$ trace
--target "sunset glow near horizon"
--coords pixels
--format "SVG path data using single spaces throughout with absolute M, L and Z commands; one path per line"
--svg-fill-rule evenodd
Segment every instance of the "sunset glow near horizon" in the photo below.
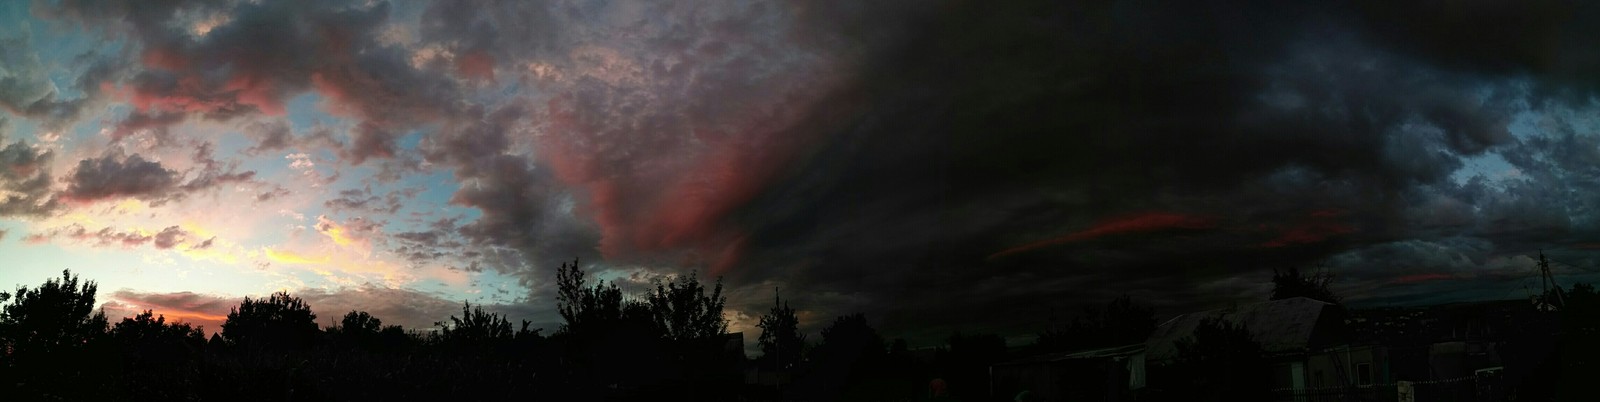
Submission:
M 1273 22 L 1185 21 L 1183 10 L 1079 10 L 1117 24 L 1080 24 L 1075 20 L 966 19 L 971 5 L 780 1 L 612 2 L 598 1 L 362 1 L 3 2 L 0 6 L 0 287 L 34 286 L 67 270 L 99 284 L 98 303 L 115 318 L 146 310 L 215 330 L 239 300 L 285 290 L 309 301 L 324 326 L 348 310 L 366 310 L 386 322 L 423 330 L 470 302 L 555 331 L 555 267 L 569 260 L 637 295 L 671 274 L 725 281 L 730 325 L 751 343 L 778 286 L 814 332 L 834 316 L 863 311 L 887 334 L 927 341 L 964 328 L 1020 336 L 1037 332 L 1050 314 L 1129 293 L 1166 315 L 1264 298 L 1272 268 L 1319 267 L 1339 276 L 1336 288 L 1352 304 L 1409 304 L 1524 297 L 1538 252 L 1551 256 L 1563 284 L 1600 278 L 1600 69 L 1582 29 L 1555 29 L 1479 44 L 1384 25 L 1416 10 L 1330 6 L 1315 13 L 1255 9 L 1239 17 Z M 1503 10 L 1478 10 L 1436 24 L 1470 26 Z

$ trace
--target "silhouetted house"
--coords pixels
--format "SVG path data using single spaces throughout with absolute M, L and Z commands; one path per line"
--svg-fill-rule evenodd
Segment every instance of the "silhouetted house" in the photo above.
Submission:
M 745 351 L 744 337 L 742 332 L 727 333 L 724 338 L 723 352 L 738 358 L 738 361 L 743 361 L 747 359 Z
M 991 365 L 991 381 L 995 395 L 1014 395 L 1026 389 L 1038 401 L 1082 400 L 1087 401 L 1107 401 L 1130 400 L 1134 391 L 1145 386 L 1145 343 L 1080 351 L 1042 354 Z
M 1214 317 L 1236 324 L 1243 324 L 1262 348 L 1272 367 L 1271 378 L 1263 379 L 1273 389 L 1303 389 L 1339 386 L 1361 386 L 1390 381 L 1386 348 L 1373 344 L 1352 345 L 1343 307 L 1313 299 L 1298 297 L 1223 309 L 1185 314 L 1175 317 L 1160 325 L 1146 342 L 1148 364 L 1156 368 L 1170 364 L 1178 358 L 1177 342 L 1192 336 L 1203 320 Z
M 220 335 L 220 333 L 213 333 L 206 345 L 206 348 L 209 353 L 220 353 L 226 350 L 227 346 L 226 342 Z
M 1537 367 L 1552 354 L 1555 325 L 1550 319 L 1551 315 L 1540 311 L 1525 299 L 1456 303 L 1428 306 L 1372 308 L 1353 311 L 1348 321 L 1357 342 L 1384 345 L 1391 351 L 1390 365 L 1393 379 L 1409 381 L 1446 381 L 1470 377 L 1505 374 L 1505 386 L 1516 386 L 1524 378 L 1538 376 Z

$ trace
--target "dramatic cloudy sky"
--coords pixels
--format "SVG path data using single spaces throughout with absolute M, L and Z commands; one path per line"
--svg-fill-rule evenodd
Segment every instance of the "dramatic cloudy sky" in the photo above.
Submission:
M 113 315 L 148 309 L 212 328 L 241 297 L 286 290 L 304 297 L 327 319 L 356 308 L 406 326 L 427 326 L 468 300 L 555 329 L 553 278 L 558 263 L 572 260 L 636 293 L 661 276 L 691 273 L 726 281 L 733 330 L 749 331 L 779 286 L 814 331 L 834 315 L 864 311 L 883 332 L 920 342 L 962 329 L 1025 336 L 1085 304 L 1127 293 L 1168 314 L 1266 298 L 1272 268 L 1319 267 L 1340 276 L 1336 288 L 1353 304 L 1407 304 L 1524 297 L 1539 286 L 1529 257 L 1544 249 L 1562 282 L 1600 280 L 1600 9 L 1563 2 L 1262 2 L 1185 2 L 761 1 L 47 1 L 0 1 L 0 284 L 36 284 L 68 268 L 100 283 L 100 300 Z

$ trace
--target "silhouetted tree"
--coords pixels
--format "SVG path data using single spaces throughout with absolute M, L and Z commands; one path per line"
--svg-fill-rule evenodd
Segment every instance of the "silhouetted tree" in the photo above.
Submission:
M 613 331 L 629 322 L 636 324 L 653 320 L 648 306 L 641 302 L 624 299 L 621 290 L 614 284 L 601 280 L 592 287 L 586 285 L 585 273 L 579 269 L 579 261 L 575 260 L 571 263 L 564 263 L 558 269 L 558 311 L 565 322 L 560 328 L 561 332 L 578 334 Z
M 809 388 L 808 392 L 813 393 L 805 399 L 835 400 L 863 398 L 861 386 L 869 381 L 871 376 L 876 374 L 886 355 L 884 338 L 870 326 L 864 314 L 858 313 L 839 317 L 821 331 L 821 340 L 810 352 L 810 361 L 805 370 L 808 382 L 802 388 Z
M 316 316 L 304 301 L 285 292 L 273 293 L 268 299 L 254 299 L 246 297 L 241 305 L 231 310 L 222 326 L 221 334 L 231 342 L 252 348 L 304 348 L 310 346 L 316 339 L 320 331 L 315 321 Z
M 342 318 L 339 325 L 334 328 L 339 333 L 351 335 L 374 335 L 378 333 L 382 327 L 382 320 L 375 317 L 364 311 L 351 311 Z
M 50 279 L 36 288 L 19 287 L 0 312 L 0 380 L 0 384 L 12 390 L 0 398 L 22 400 L 76 400 L 105 399 L 106 385 L 112 383 L 110 370 L 115 363 L 106 360 L 112 351 L 103 349 L 108 323 L 104 313 L 94 311 L 96 283 L 91 281 L 81 283 L 70 271 L 63 271 L 61 279 Z
M 781 369 L 789 369 L 794 367 L 799 361 L 805 345 L 805 335 L 799 332 L 799 321 L 795 310 L 789 306 L 787 302 L 775 297 L 775 304 L 767 314 L 761 317 L 757 326 L 763 330 L 758 340 L 763 354 L 761 358 L 764 365 L 770 368 Z
M 835 321 L 821 331 L 822 338 L 820 343 L 813 349 L 813 353 L 821 357 L 832 355 L 858 357 L 870 357 L 884 354 L 884 340 L 878 332 L 870 326 L 864 314 L 856 313 L 854 314 L 837 317 Z
M 649 303 L 657 326 L 668 340 L 681 341 L 716 338 L 726 334 L 727 324 L 722 313 L 726 298 L 721 295 L 723 286 L 719 277 L 711 294 L 707 296 L 704 288 L 698 281 L 695 274 L 679 276 L 675 280 L 656 284 L 655 290 L 649 297 Z
M 1270 368 L 1260 344 L 1254 339 L 1245 325 L 1232 323 L 1220 318 L 1210 317 L 1202 320 L 1192 336 L 1176 341 L 1177 357 L 1173 370 L 1173 384 L 1177 384 L 1174 395 L 1186 400 L 1207 401 L 1264 401 L 1270 398 L 1267 385 L 1270 381 Z
M 1307 275 L 1302 273 L 1298 268 L 1291 267 L 1284 271 L 1274 270 L 1274 275 L 1272 279 L 1274 286 L 1270 300 L 1279 300 L 1297 297 L 1305 297 L 1338 305 L 1342 300 L 1329 288 L 1335 276 L 1326 272 L 1320 271 Z
M 1561 370 L 1557 394 L 1573 396 L 1587 394 L 1586 381 L 1590 381 L 1600 375 L 1600 345 L 1594 341 L 1600 338 L 1600 295 L 1591 284 L 1576 282 L 1564 296 L 1565 301 L 1559 311 L 1561 335 L 1557 340 L 1559 355 Z
M 1005 340 L 996 334 L 984 334 L 966 335 L 956 332 L 947 339 L 948 349 L 942 351 L 939 357 L 940 369 L 944 374 L 952 395 L 975 400 L 989 400 L 989 366 L 1005 359 L 1007 350 Z
M 133 317 L 126 317 L 111 327 L 110 335 L 126 348 L 135 347 L 159 347 L 164 352 L 188 346 L 196 346 L 203 345 L 205 341 L 202 330 L 187 323 L 167 323 L 163 315 L 154 315 L 152 310 L 147 310 Z
M 450 316 L 452 324 L 447 325 L 441 321 L 435 324 L 439 329 L 439 334 L 444 341 L 463 345 L 482 344 L 490 342 L 506 341 L 512 339 L 514 335 L 510 322 L 503 316 L 498 314 L 484 311 L 481 306 L 474 307 L 464 301 L 462 317 Z
M 103 312 L 95 312 L 94 307 L 97 284 L 91 280 L 80 284 L 78 277 L 65 270 L 61 279 L 51 279 L 36 288 L 19 287 L 10 301 L 0 312 L 0 350 L 11 350 L 16 354 L 48 354 L 68 348 L 77 348 L 104 335 L 107 330 L 108 322 Z
M 625 299 L 617 284 L 600 280 L 592 286 L 588 285 L 578 260 L 560 266 L 557 277 L 558 285 L 557 308 L 564 321 L 554 338 L 564 347 L 564 363 L 573 382 L 585 387 L 595 387 L 616 385 L 629 386 L 658 382 L 667 370 L 660 367 L 663 359 L 662 340 L 649 304 L 642 301 Z
M 326 330 L 341 347 L 358 347 L 371 349 L 385 343 L 381 340 L 381 333 L 384 329 L 381 319 L 375 317 L 364 311 L 350 311 L 343 316 L 339 323 Z M 396 327 L 395 330 L 403 334 L 403 330 Z
M 1049 328 L 1038 336 L 1037 346 L 1041 351 L 1053 352 L 1060 351 L 1071 351 L 1124 345 L 1143 342 L 1155 328 L 1153 308 L 1135 302 L 1127 295 L 1122 295 L 1107 303 L 1086 306 L 1080 316 L 1074 318 L 1071 323 L 1063 328 Z

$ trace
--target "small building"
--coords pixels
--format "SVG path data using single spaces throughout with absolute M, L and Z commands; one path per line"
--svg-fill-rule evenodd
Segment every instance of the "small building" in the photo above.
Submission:
M 1145 386 L 1145 343 L 1080 351 L 1042 354 L 991 365 L 992 394 L 997 395 L 1013 395 L 1027 390 L 1038 401 L 1082 400 L 1087 401 L 1114 401 L 1131 400 L 1133 393 Z
M 1177 341 L 1191 337 L 1204 319 L 1218 318 L 1234 324 L 1243 324 L 1261 347 L 1272 367 L 1270 379 L 1264 379 L 1272 389 L 1291 389 L 1297 391 L 1313 388 L 1341 386 L 1355 387 L 1387 382 L 1389 378 L 1386 348 L 1375 345 L 1350 345 L 1350 332 L 1345 323 L 1345 310 L 1337 305 L 1303 297 L 1297 297 L 1230 308 L 1185 314 L 1175 317 L 1160 325 L 1147 340 L 1146 347 L 1150 366 L 1163 366 L 1174 362 L 1178 356 Z

